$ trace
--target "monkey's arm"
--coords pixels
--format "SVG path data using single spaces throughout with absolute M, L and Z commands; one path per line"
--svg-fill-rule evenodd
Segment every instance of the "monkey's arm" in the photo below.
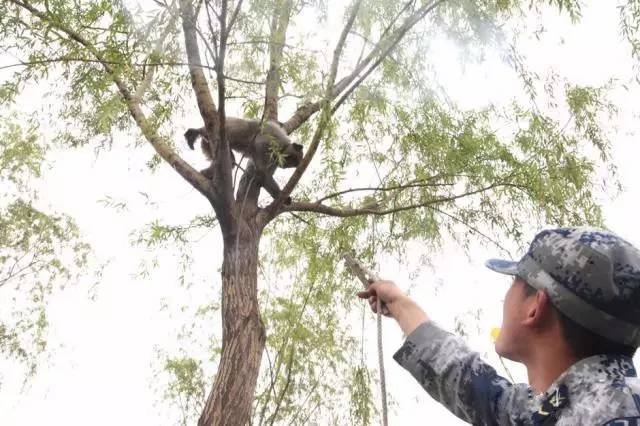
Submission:
M 262 171 L 258 170 L 258 177 L 261 184 L 269 193 L 275 200 L 280 194 L 281 190 L 279 186 L 273 177 L 273 173 L 275 172 L 276 166 L 275 164 L 271 166 L 266 170 Z M 288 205 L 291 204 L 291 197 L 287 197 L 284 204 Z
M 250 160 L 247 165 L 243 176 L 238 187 L 237 196 L 239 200 L 243 199 L 247 196 L 251 183 L 255 183 L 260 187 L 264 187 L 270 194 L 274 198 L 278 196 L 281 190 L 273 178 L 272 174 L 275 169 L 275 167 L 265 172 L 260 171 L 254 162 Z
M 255 166 L 256 177 L 260 185 L 265 188 L 275 200 L 281 193 L 281 189 L 273 177 L 273 175 L 277 167 L 277 162 L 271 155 L 269 141 L 260 136 L 256 138 L 255 145 L 255 151 L 253 157 L 253 162 Z M 291 204 L 291 198 L 288 197 L 284 204 Z

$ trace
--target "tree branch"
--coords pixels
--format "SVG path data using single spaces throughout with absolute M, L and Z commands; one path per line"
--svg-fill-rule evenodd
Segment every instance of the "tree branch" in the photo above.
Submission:
M 264 416 L 266 412 L 267 407 L 271 397 L 271 393 L 275 387 L 274 371 L 273 367 L 273 363 L 270 356 L 269 352 L 268 347 L 265 347 L 265 353 L 268 361 L 269 367 L 270 380 L 270 384 L 269 388 L 262 393 L 262 395 L 268 395 L 262 406 L 259 417 L 258 426 L 260 426 L 263 424 Z
M 149 71 L 145 76 L 143 80 L 135 91 L 134 98 L 137 102 L 141 102 L 142 98 L 147 90 L 148 90 L 154 77 L 155 72 L 158 67 L 151 67 Z M 151 53 L 149 54 L 148 59 L 150 59 L 154 56 L 159 54 L 161 51 L 167 36 L 170 34 L 172 27 L 175 21 L 175 16 L 172 15 L 169 21 L 164 30 L 160 36 L 157 40 Z
M 224 206 L 228 206 L 231 211 L 231 206 L 235 206 L 233 191 L 233 185 L 232 168 L 229 143 L 226 137 L 226 109 L 225 94 L 226 88 L 225 83 L 224 72 L 227 44 L 230 29 L 227 25 L 228 7 L 228 0 L 221 0 L 221 11 L 219 15 L 220 37 L 220 43 L 215 66 L 218 90 L 219 120 L 220 120 L 218 149 L 215 160 L 216 167 L 220 174 L 219 182 L 223 192 Z
M 27 275 L 22 273 L 27 270 L 31 270 L 36 264 L 44 262 L 42 259 L 37 259 L 38 252 L 34 252 L 31 259 L 28 264 L 22 267 L 14 272 L 14 270 L 18 265 L 21 260 L 25 257 L 27 253 L 17 260 L 13 264 L 5 276 L 0 279 L 0 287 L 1 287 L 11 280 L 14 279 L 18 279 Z M 37 272 L 36 270 L 31 272 Z
M 72 29 L 67 27 L 59 19 L 52 19 L 45 13 L 40 11 L 31 5 L 19 0 L 7 0 L 27 11 L 44 23 L 62 32 L 71 40 L 80 44 L 99 62 L 115 84 L 129 110 L 131 115 L 145 137 L 150 143 L 158 154 L 168 163 L 188 182 L 197 190 L 211 201 L 214 195 L 211 185 L 205 177 L 194 169 L 172 150 L 169 146 L 156 132 L 151 126 L 144 113 L 124 82 L 96 48 L 87 40 Z
M 243 0 L 239 0 L 234 11 L 230 20 L 229 23 L 227 32 L 230 34 L 236 21 L 242 6 Z
M 294 353 L 295 345 L 292 345 L 290 351 L 289 358 L 287 362 L 286 377 L 285 385 L 280 393 L 279 397 L 277 398 L 276 407 L 273 413 L 270 417 L 270 425 L 272 426 L 277 418 L 277 415 L 280 410 L 283 401 L 287 391 L 291 383 L 292 379 L 292 369 L 294 357 Z
M 180 0 L 180 9 L 183 25 L 183 29 L 192 85 L 195 93 L 199 110 L 204 122 L 208 141 L 213 155 L 212 170 L 214 171 L 213 182 L 214 189 L 217 195 L 214 205 L 221 227 L 225 235 L 233 230 L 234 223 L 233 218 L 233 201 L 231 168 L 228 143 L 224 137 L 224 104 L 221 105 L 221 110 L 219 115 L 210 93 L 207 80 L 202 70 L 202 64 L 198 47 L 196 25 L 193 7 L 190 0 Z M 218 65 L 223 59 L 219 59 L 215 69 L 218 74 L 219 92 L 219 99 L 224 100 L 224 86 L 220 86 L 222 68 Z
M 510 259 L 514 259 L 512 253 L 497 241 L 493 238 L 484 233 L 477 228 L 472 225 L 464 220 L 452 214 L 431 205 L 425 207 L 450 218 L 451 219 L 463 225 L 482 237 L 494 245 L 499 249 L 509 256 Z
M 70 63 L 74 62 L 106 64 L 111 65 L 125 65 L 125 63 L 120 61 L 106 60 L 101 60 L 86 58 L 63 56 L 61 57 L 31 61 L 20 61 L 16 63 L 0 66 L 0 70 L 5 69 L 22 66 L 27 67 L 34 65 L 38 65 L 52 63 Z M 149 67 L 172 66 L 189 66 L 190 64 L 181 62 L 177 62 L 169 61 L 171 62 L 137 63 L 127 63 L 127 65 L 134 67 Z M 202 68 L 212 68 L 202 64 Z
M 21 66 L 28 67 L 34 65 L 38 65 L 52 63 L 69 63 L 73 62 L 92 63 L 115 65 L 125 65 L 124 62 L 107 60 L 102 61 L 93 59 L 74 57 L 68 57 L 64 56 L 62 57 L 32 61 L 21 61 L 16 63 L 0 66 L 0 70 Z M 168 61 L 170 62 L 134 63 L 127 63 L 127 65 L 134 67 L 151 67 L 155 68 L 163 66 L 191 66 L 189 63 Z M 225 80 L 227 80 L 249 85 L 264 85 L 265 81 L 252 81 L 224 75 Z M 211 71 L 215 71 L 215 68 L 208 65 L 201 64 L 200 67 Z
M 306 417 L 302 423 L 295 423 L 302 410 L 306 410 L 307 402 L 312 395 L 315 391 L 321 381 L 317 380 L 316 379 L 313 385 L 302 402 L 298 405 L 298 409 L 293 416 L 291 416 L 290 420 L 287 426 L 290 426 L 296 424 L 306 424 Z M 310 415 L 310 413 L 307 414 Z M 316 407 L 317 409 L 317 404 Z
M 215 10 L 210 5 L 209 1 L 205 0 L 205 9 L 207 16 L 207 23 L 212 40 L 213 44 L 213 49 L 208 39 L 205 36 L 200 29 L 196 27 L 197 32 L 201 39 L 214 64 L 218 62 L 218 48 L 217 44 L 216 33 L 214 29 L 212 24 L 213 20 L 210 12 L 212 9 L 218 20 L 219 16 Z M 205 56 L 206 59 L 206 53 Z
M 192 84 L 196 97 L 199 110 L 205 123 L 205 127 L 208 133 L 209 140 L 217 138 L 219 124 L 217 110 L 212 98 L 205 75 L 202 70 L 203 66 L 201 61 L 197 39 L 197 32 L 195 18 L 193 8 L 189 0 L 180 0 L 180 12 L 182 20 L 186 51 L 189 65 L 190 76 Z
M 378 63 L 382 62 L 391 52 L 404 37 L 409 30 L 414 26 L 432 10 L 446 0 L 434 0 L 433 2 L 426 4 L 409 16 L 398 29 L 388 36 L 384 36 L 390 26 L 383 33 L 383 35 L 376 45 L 363 61 L 358 64 L 351 74 L 341 79 L 333 88 L 329 101 L 333 100 L 343 92 L 358 76 L 368 65 L 374 58 L 378 57 Z M 322 101 L 308 102 L 299 107 L 297 111 L 284 123 L 284 127 L 287 133 L 291 133 L 308 120 L 311 115 L 320 110 Z M 408 2 L 401 12 L 402 14 L 412 2 Z M 360 84 L 365 79 L 360 79 L 356 86 Z M 375 67 L 375 66 L 368 71 L 367 76 Z M 349 93 L 353 92 L 354 86 Z
M 292 0 L 277 0 L 274 5 L 274 9 L 271 24 L 271 31 L 269 43 L 270 66 L 267 74 L 265 92 L 264 120 L 278 121 L 278 90 L 280 83 L 280 68 L 284 43 L 286 40 L 286 33 L 289 22 L 292 5 Z
M 421 9 L 417 11 L 404 22 L 403 25 L 390 36 L 385 38 L 397 20 L 414 2 L 414 0 L 409 0 L 396 16 L 383 31 L 379 40 L 374 46 L 365 59 L 357 63 L 355 68 L 350 75 L 343 77 L 333 90 L 336 96 L 345 89 L 376 56 L 381 51 L 388 45 L 395 45 L 394 40 L 399 41 L 405 34 L 411 28 L 431 10 L 431 6 L 426 5 Z M 414 16 L 418 18 L 408 26 Z M 380 55 L 384 58 L 387 55 Z M 402 31 L 406 28 L 404 32 Z
M 338 208 L 325 205 L 321 203 L 310 203 L 298 202 L 287 206 L 283 206 L 282 210 L 288 212 L 296 211 L 301 212 L 313 212 L 336 217 L 352 217 L 366 215 L 371 215 L 382 216 L 394 213 L 420 208 L 424 208 L 443 203 L 454 201 L 461 198 L 484 192 L 500 187 L 514 187 L 521 189 L 518 185 L 510 183 L 494 183 L 494 184 L 471 191 L 446 197 L 441 197 L 428 200 L 418 203 L 386 209 L 381 207 L 367 208 Z
M 352 188 L 336 192 L 325 196 L 315 201 L 316 204 L 321 203 L 329 199 L 338 197 L 349 193 L 367 191 L 379 191 L 384 192 L 388 191 L 410 189 L 408 188 L 425 187 L 452 186 L 454 183 L 430 183 L 423 181 L 416 180 L 405 184 L 392 186 L 388 187 L 364 187 Z

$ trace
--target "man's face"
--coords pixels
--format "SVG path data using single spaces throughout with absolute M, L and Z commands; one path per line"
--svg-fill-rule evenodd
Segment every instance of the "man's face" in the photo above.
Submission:
M 527 335 L 529 330 L 522 324 L 526 318 L 527 308 L 526 303 L 531 298 L 536 296 L 527 296 L 525 291 L 526 283 L 520 279 L 516 278 L 506 293 L 503 306 L 503 317 L 501 330 L 495 344 L 495 349 L 498 355 L 514 361 L 522 361 L 522 356 L 527 353 L 529 339 Z

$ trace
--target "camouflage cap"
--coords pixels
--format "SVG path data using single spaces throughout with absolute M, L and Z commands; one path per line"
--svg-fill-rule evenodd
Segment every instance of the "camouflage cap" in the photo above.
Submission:
M 561 228 L 542 231 L 536 235 L 526 254 L 517 262 L 493 259 L 487 261 L 485 266 L 497 272 L 510 275 L 518 275 L 535 288 L 546 291 L 555 307 L 572 320 L 597 334 L 614 341 L 636 347 L 640 346 L 640 251 L 628 242 L 611 232 L 590 228 Z

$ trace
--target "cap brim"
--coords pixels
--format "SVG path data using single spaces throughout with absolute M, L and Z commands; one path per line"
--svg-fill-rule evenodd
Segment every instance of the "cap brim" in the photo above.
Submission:
M 517 266 L 518 268 L 518 262 L 514 261 L 510 261 L 499 259 L 490 259 L 485 262 L 485 266 L 490 269 L 494 271 L 502 274 L 511 275 L 517 275 L 518 271 Z

